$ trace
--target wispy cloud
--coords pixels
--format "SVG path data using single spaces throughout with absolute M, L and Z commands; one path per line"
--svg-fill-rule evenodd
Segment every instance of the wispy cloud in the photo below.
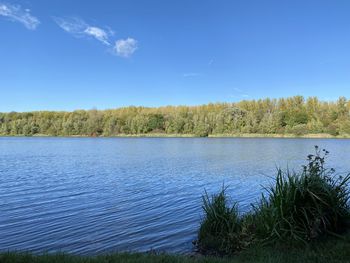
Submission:
M 85 33 L 88 35 L 95 37 L 98 40 L 107 45 L 111 45 L 110 44 L 108 41 L 108 33 L 102 29 L 97 27 L 93 27 L 89 26 L 84 32 Z
M 57 24 L 60 27 L 67 32 L 76 36 L 80 36 L 88 26 L 84 21 L 78 18 L 67 18 L 53 17 L 53 19 Z
M 6 17 L 8 19 L 15 22 L 18 22 L 24 25 L 27 29 L 34 30 L 35 30 L 40 23 L 39 19 L 34 16 L 31 15 L 29 9 L 23 9 L 21 6 L 2 3 L 0 3 L 0 16 Z
M 183 77 L 187 78 L 200 76 L 202 74 L 200 73 L 195 72 L 191 72 L 189 73 L 185 73 L 184 72 Z
M 83 20 L 79 18 L 75 17 L 65 18 L 57 17 L 53 17 L 54 20 L 57 24 L 60 27 L 65 31 L 71 34 L 76 37 L 92 37 L 104 44 L 110 46 L 109 38 L 112 34 L 112 31 L 108 28 L 105 30 L 99 27 L 90 25 Z
M 91 25 L 79 18 L 75 17 L 61 18 L 63 17 L 53 17 L 53 19 L 57 24 L 61 28 L 65 31 L 72 35 L 76 37 L 91 37 L 97 40 L 107 46 L 111 47 L 110 49 L 111 53 L 115 54 L 121 57 L 127 58 L 131 56 L 138 48 L 138 42 L 134 38 L 130 38 L 116 40 L 114 45 L 112 45 L 113 41 L 111 39 L 115 34 L 113 30 L 109 27 L 102 28 L 94 25 Z
M 214 64 L 214 59 L 211 59 L 208 63 L 209 68 L 211 65 L 212 67 L 213 62 Z
M 126 38 L 128 39 L 120 39 L 115 42 L 114 50 L 117 55 L 126 58 L 131 56 L 138 48 L 138 43 L 135 39 L 131 38 Z

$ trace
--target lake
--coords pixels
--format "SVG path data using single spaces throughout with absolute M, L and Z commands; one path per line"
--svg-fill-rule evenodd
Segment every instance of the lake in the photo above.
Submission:
M 205 138 L 50 138 L 0 137 L 0 251 L 15 250 L 39 253 L 60 251 L 88 255 L 119 251 L 146 251 L 152 249 L 173 253 L 188 253 L 192 251 L 192 242 L 196 237 L 196 233 L 202 216 L 201 197 L 205 189 L 210 193 L 218 192 L 224 184 L 233 200 L 239 201 L 242 213 L 250 209 L 250 204 L 258 199 L 263 191 L 261 186 L 267 186 L 275 174 L 276 166 L 299 168 L 305 161 L 307 154 L 314 152 L 314 144 L 330 151 L 328 164 L 342 174 L 350 169 L 350 140 L 336 139 Z

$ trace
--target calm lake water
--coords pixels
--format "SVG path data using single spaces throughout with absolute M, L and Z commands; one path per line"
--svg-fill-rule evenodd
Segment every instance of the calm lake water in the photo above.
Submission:
M 305 156 L 314 151 L 314 145 L 318 145 L 330 151 L 329 164 L 340 172 L 350 171 L 350 140 L 320 139 L 296 139 L 182 138 L 4 138 L 0 139 L 0 251 L 14 250 L 39 252 L 54 252 L 61 251 L 78 254 L 95 254 L 117 251 L 146 251 L 152 249 L 169 252 L 186 253 L 193 249 L 191 241 L 196 238 L 196 234 L 202 214 L 201 205 L 201 196 L 206 188 L 209 193 L 217 192 L 224 184 L 229 187 L 228 191 L 232 198 L 240 202 L 240 211 L 247 211 L 251 203 L 256 201 L 262 192 L 262 186 L 268 184 L 274 174 L 277 166 L 296 168 L 305 163 Z

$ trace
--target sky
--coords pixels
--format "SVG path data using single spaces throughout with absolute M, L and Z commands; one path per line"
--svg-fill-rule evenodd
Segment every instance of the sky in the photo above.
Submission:
M 350 1 L 346 0 L 152 0 L 24 0 L 20 1 L 0 0 L 0 112 L 47 110 L 106 109 L 132 105 L 140 106 L 189 105 L 205 104 L 211 102 L 231 102 L 269 97 L 276 98 L 298 95 L 317 96 L 322 100 L 335 100 L 340 96 L 350 97 Z

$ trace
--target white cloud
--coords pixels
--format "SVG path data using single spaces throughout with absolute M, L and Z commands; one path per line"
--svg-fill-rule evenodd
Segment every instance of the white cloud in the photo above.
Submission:
M 115 42 L 114 50 L 117 55 L 126 58 L 131 56 L 138 48 L 138 43 L 135 39 L 131 38 L 126 38 L 128 39 L 120 39 Z
M 19 22 L 23 24 L 26 28 L 31 30 L 35 30 L 36 28 L 40 23 L 40 21 L 35 17 L 30 14 L 30 10 L 28 9 L 22 9 L 21 6 L 17 5 L 12 5 L 8 4 L 0 3 L 0 16 L 3 16 L 13 21 Z
M 64 19 L 66 18 L 53 17 L 54 21 L 58 24 L 57 25 L 67 32 L 77 36 L 81 35 L 88 26 L 84 21 L 78 18 L 70 18 Z
M 113 31 L 109 29 L 107 31 L 101 28 L 95 26 L 91 26 L 81 19 L 73 17 L 74 18 L 61 18 L 55 17 L 53 18 L 57 25 L 67 32 L 77 37 L 81 37 L 88 36 L 92 37 L 106 45 L 111 45 L 109 41 L 109 37 L 113 34 Z
M 108 41 L 108 34 L 103 29 L 96 27 L 92 27 L 90 26 L 84 30 L 85 33 L 94 37 L 98 40 L 107 45 L 111 45 L 110 44 Z
M 95 39 L 108 46 L 112 46 L 111 38 L 115 33 L 111 28 L 107 27 L 103 29 L 99 27 L 90 25 L 80 18 L 72 17 L 67 18 L 53 17 L 53 19 L 57 24 L 60 27 L 65 31 L 71 34 L 76 37 L 92 37 Z M 138 44 L 136 40 L 132 38 L 128 38 L 126 39 L 120 39 L 116 41 L 114 46 L 111 49 L 112 53 L 116 54 L 121 57 L 125 57 L 126 58 L 131 56 L 138 48 Z

